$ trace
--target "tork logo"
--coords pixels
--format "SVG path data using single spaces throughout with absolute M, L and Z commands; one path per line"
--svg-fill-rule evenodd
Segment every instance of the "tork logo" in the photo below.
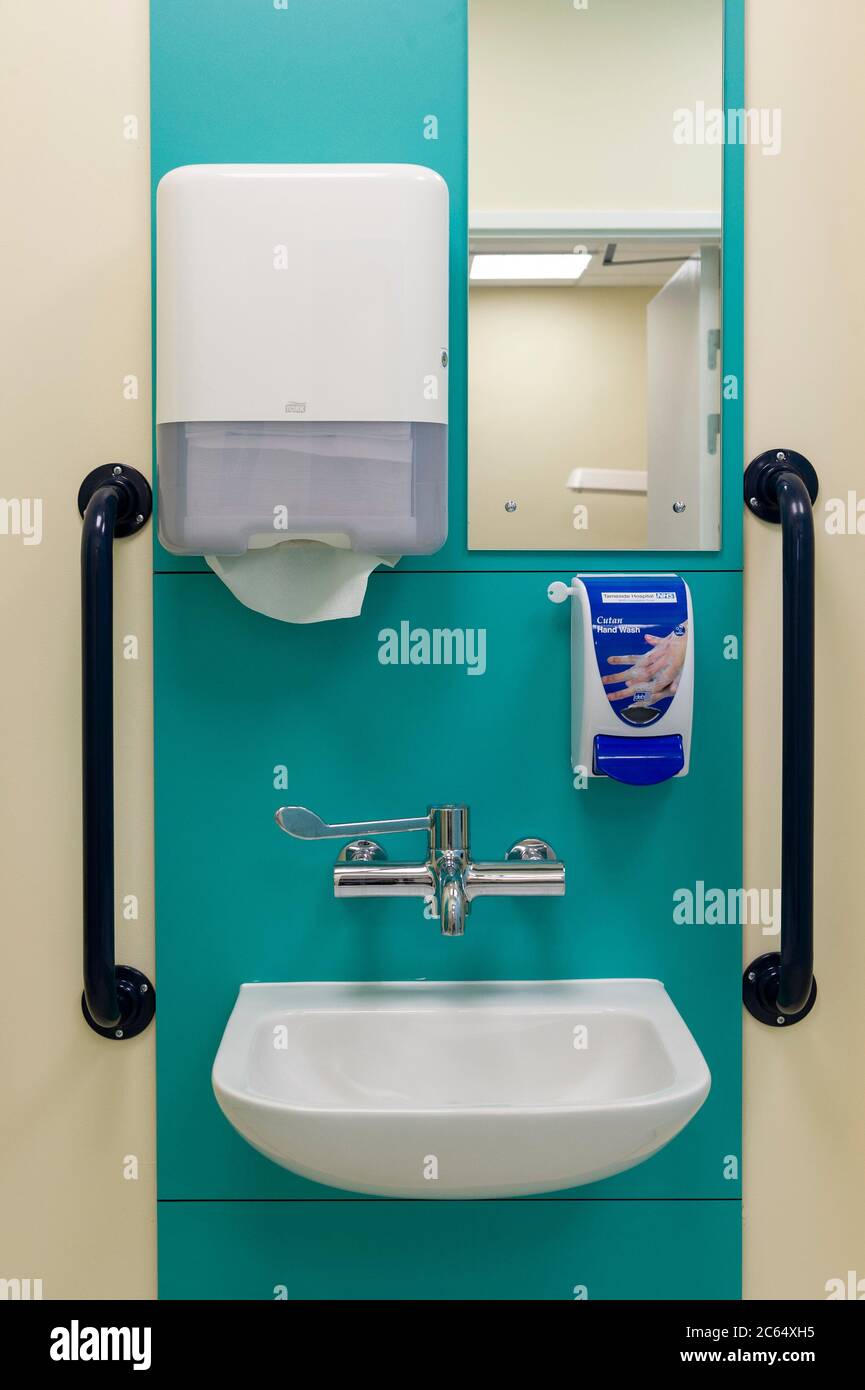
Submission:
M 75 1318 L 69 1327 L 55 1327 L 51 1333 L 50 1358 L 56 1361 L 132 1361 L 134 1370 L 148 1370 L 151 1365 L 151 1328 L 81 1326 Z

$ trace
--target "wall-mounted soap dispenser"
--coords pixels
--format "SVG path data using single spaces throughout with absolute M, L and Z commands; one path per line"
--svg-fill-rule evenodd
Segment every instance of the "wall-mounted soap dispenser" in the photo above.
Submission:
M 689 773 L 694 677 L 694 634 L 691 596 L 687 585 L 678 575 L 586 574 L 574 578 L 570 586 L 556 582 L 547 590 L 554 603 L 571 599 L 572 718 L 572 762 L 574 771 L 590 777 L 608 777 L 633 786 L 653 785 Z
M 160 181 L 157 198 L 157 420 L 160 540 L 172 553 L 233 555 L 295 537 L 319 539 L 375 554 L 433 553 L 447 534 L 448 193 L 443 179 L 428 168 L 406 165 L 204 165 L 175 168 Z

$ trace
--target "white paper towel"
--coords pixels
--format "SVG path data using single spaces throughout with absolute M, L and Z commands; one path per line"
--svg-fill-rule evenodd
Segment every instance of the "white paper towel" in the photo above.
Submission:
M 311 539 L 291 539 L 259 549 L 252 549 L 239 556 L 205 556 L 206 562 L 242 604 L 275 619 L 293 623 L 311 623 L 358 616 L 361 611 L 369 575 L 379 564 L 394 565 L 399 557 L 383 557 L 363 554 Z

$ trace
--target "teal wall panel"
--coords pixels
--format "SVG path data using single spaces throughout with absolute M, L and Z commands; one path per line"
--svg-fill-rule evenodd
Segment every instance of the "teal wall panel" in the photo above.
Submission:
M 439 576 L 382 573 L 374 576 L 359 620 L 291 628 L 244 609 L 213 575 L 157 576 L 157 833 L 160 1104 L 171 1119 L 160 1126 L 159 1194 L 169 1198 L 286 1195 L 313 1187 L 254 1153 L 224 1122 L 210 1093 L 209 1068 L 240 982 L 253 979 L 508 978 L 647 976 L 662 978 L 706 1054 L 715 1082 L 708 1102 L 680 1139 L 648 1163 L 603 1185 L 605 1190 L 644 1195 L 730 1196 L 737 1188 L 722 1176 L 724 1155 L 738 1153 L 740 943 L 736 927 L 676 925 L 672 893 L 699 881 L 727 889 L 740 883 L 739 662 L 724 660 L 724 638 L 738 632 L 741 598 L 739 574 L 691 574 L 695 611 L 697 700 L 691 776 L 661 787 L 635 789 L 599 780 L 575 792 L 569 764 L 569 613 L 548 601 L 543 575 L 465 573 Z M 560 900 L 505 899 L 475 904 L 463 939 L 443 939 L 415 901 L 335 901 L 330 874 L 337 844 L 292 841 L 274 825 L 273 814 L 281 803 L 304 804 L 334 821 L 420 814 L 433 801 L 464 801 L 471 806 L 473 851 L 480 858 L 498 858 L 525 833 L 548 838 L 568 867 L 567 896 Z M 465 668 L 382 665 L 378 633 L 405 620 L 419 627 L 485 628 L 487 671 L 472 677 Z M 392 856 L 411 858 L 418 847 L 412 837 L 393 841 Z M 288 790 L 274 790 L 274 768 L 287 767 Z
M 594 1300 L 727 1300 L 740 1298 L 741 1213 L 737 1202 L 514 1202 L 343 1202 L 335 1218 L 323 1203 L 166 1203 L 161 1214 L 161 1288 L 164 1299 L 271 1300 L 278 1297 L 337 1300 L 573 1300 L 577 1296 Z
M 451 195 L 450 540 L 443 551 L 373 575 L 361 619 L 309 627 L 286 627 L 242 608 L 201 562 L 155 549 L 158 1095 L 161 1294 L 165 1297 L 270 1297 L 277 1282 L 301 1297 L 571 1297 L 574 1283 L 591 1283 L 590 1297 L 738 1297 L 740 1188 L 727 1160 L 740 1152 L 740 946 L 737 927 L 675 925 L 672 892 L 701 882 L 727 890 L 741 883 L 741 677 L 739 661 L 724 660 L 724 639 L 741 627 L 741 398 L 725 405 L 724 551 L 684 556 L 496 554 L 466 551 L 466 0 L 302 0 L 279 12 L 266 0 L 152 0 L 152 183 L 172 166 L 201 161 L 404 161 L 428 164 L 446 177 Z M 209 1085 L 212 1060 L 240 982 L 259 979 L 531 978 L 653 975 L 664 981 L 706 1055 L 714 1081 L 706 1106 L 673 1144 L 630 1173 L 556 1197 L 492 1203 L 388 1202 L 336 1192 L 296 1177 L 253 1152 L 220 1116 Z M 686 570 L 696 605 L 697 705 L 691 777 L 664 787 L 633 791 L 609 782 L 574 791 L 569 766 L 569 645 L 567 608 L 549 605 L 545 587 L 581 568 Z M 565 900 L 477 903 L 465 939 L 446 942 L 414 902 L 336 902 L 330 884 L 334 844 L 300 844 L 277 831 L 272 812 L 283 801 L 301 802 L 334 819 L 416 814 L 434 800 L 464 800 L 471 806 L 473 851 L 494 858 L 527 832 L 549 838 L 569 868 Z M 405 619 L 418 626 L 486 628 L 486 672 L 380 664 L 377 633 Z M 725 155 L 725 370 L 741 376 L 742 150 Z M 742 101 L 742 0 L 728 0 L 726 88 L 729 105 Z M 423 140 L 423 119 L 438 116 L 439 140 Z M 288 769 L 288 791 L 274 789 L 274 768 Z

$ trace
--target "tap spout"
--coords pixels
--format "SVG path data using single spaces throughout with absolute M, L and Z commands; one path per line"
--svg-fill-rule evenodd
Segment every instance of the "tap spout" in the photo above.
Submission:
M 448 936 L 463 936 L 465 931 L 465 918 L 469 907 L 464 886 L 465 867 L 457 855 L 449 853 L 441 857 L 436 865 L 439 887 L 438 898 L 442 934 Z

